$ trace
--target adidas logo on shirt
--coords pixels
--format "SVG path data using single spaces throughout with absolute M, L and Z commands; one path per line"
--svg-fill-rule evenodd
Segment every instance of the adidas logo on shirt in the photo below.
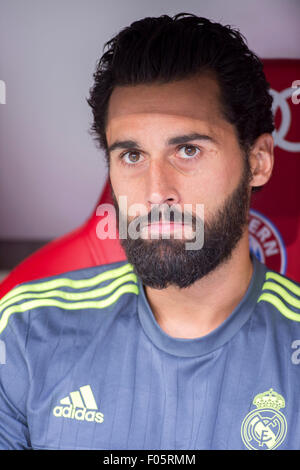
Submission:
M 98 409 L 96 402 L 89 384 L 84 386 L 80 387 L 80 391 L 75 391 L 70 393 L 70 397 L 68 396 L 60 400 L 60 404 L 63 406 L 58 406 L 54 407 L 53 412 L 54 417 L 61 417 L 66 418 L 75 419 L 79 421 L 84 421 L 102 423 L 104 420 L 104 416 L 101 412 L 97 411 Z

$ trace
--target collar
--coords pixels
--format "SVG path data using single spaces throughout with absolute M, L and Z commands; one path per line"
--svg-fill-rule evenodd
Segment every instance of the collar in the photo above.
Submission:
M 191 357 L 205 355 L 215 350 L 223 345 L 231 339 L 242 327 L 249 318 L 253 311 L 261 291 L 267 269 L 268 268 L 255 257 L 251 251 L 250 255 L 253 266 L 253 273 L 247 290 L 240 302 L 228 317 L 215 329 L 206 335 L 198 338 L 181 338 L 173 337 L 164 332 L 157 322 L 147 299 L 143 284 L 138 276 L 139 291 L 138 302 L 138 314 L 143 330 L 153 343 L 159 348 L 173 355 L 184 357 Z

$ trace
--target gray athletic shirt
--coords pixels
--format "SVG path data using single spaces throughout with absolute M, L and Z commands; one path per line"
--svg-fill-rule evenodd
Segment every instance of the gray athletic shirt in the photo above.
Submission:
M 192 339 L 175 338 L 165 333 L 157 322 L 148 302 L 142 282 L 128 260 L 69 272 L 17 285 L 0 300 L 0 449 L 152 449 L 182 450 L 197 449 L 300 449 L 300 421 L 299 416 L 300 374 L 300 285 L 287 277 L 269 269 L 251 253 L 254 270 L 247 292 L 229 317 L 215 330 L 203 337 Z

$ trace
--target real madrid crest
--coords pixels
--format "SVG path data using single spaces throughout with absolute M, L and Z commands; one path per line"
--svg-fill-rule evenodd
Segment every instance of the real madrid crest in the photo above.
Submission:
M 285 407 L 285 401 L 283 397 L 272 389 L 255 396 L 253 403 L 257 408 L 248 413 L 242 423 L 241 430 L 241 436 L 244 443 L 248 449 L 261 450 L 269 450 L 274 449 L 281 445 L 286 436 L 287 428 L 287 424 L 285 416 L 279 410 Z

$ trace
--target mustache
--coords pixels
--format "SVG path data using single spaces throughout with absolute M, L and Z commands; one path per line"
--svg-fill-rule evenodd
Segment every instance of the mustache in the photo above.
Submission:
M 142 214 L 136 217 L 132 217 L 131 220 L 127 215 L 126 219 L 128 224 L 134 221 L 139 222 L 141 228 L 154 222 L 162 222 L 164 221 L 172 223 L 172 222 L 185 224 L 187 223 L 191 225 L 194 229 L 197 223 L 204 223 L 204 220 L 191 212 L 187 212 L 183 209 L 184 210 L 178 210 L 178 204 L 169 205 L 166 203 L 162 204 L 152 204 L 152 208 L 150 212 L 146 215 Z M 118 201 L 113 190 L 110 179 L 109 180 L 110 190 L 112 199 L 116 209 L 117 209 L 117 218 L 121 217 L 125 217 L 124 215 L 119 213 L 119 206 Z
M 195 225 L 197 218 L 193 214 L 189 212 L 179 211 L 171 206 L 168 210 L 157 207 L 153 207 L 150 212 L 146 215 L 141 215 L 132 219 L 128 221 L 130 222 L 134 220 L 138 221 L 141 225 L 143 227 L 150 224 L 155 222 L 159 222 L 189 224 Z

